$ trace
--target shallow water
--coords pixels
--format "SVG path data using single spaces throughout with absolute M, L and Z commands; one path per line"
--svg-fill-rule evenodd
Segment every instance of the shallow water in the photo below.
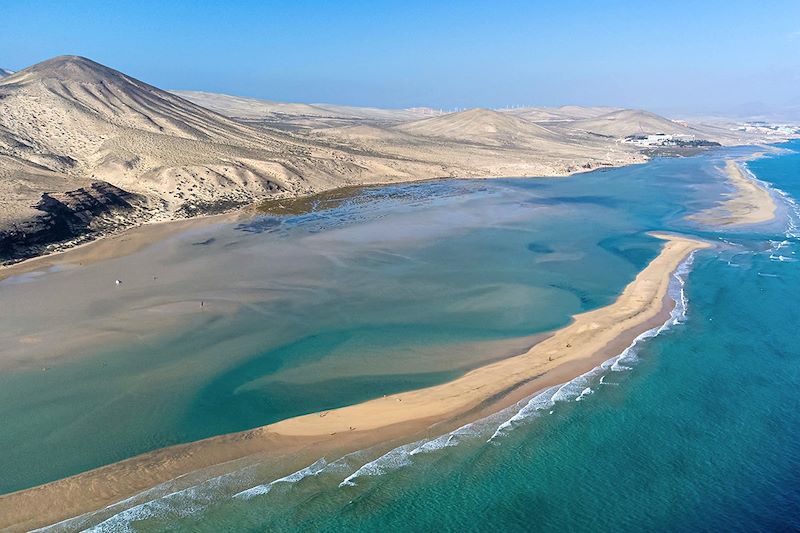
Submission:
M 164 445 L 264 424 L 278 419 L 451 379 L 466 369 L 520 348 L 528 336 L 565 324 L 571 314 L 607 304 L 658 251 L 658 242 L 644 234 L 651 229 L 693 232 L 733 243 L 697 254 L 686 287 L 690 307 L 685 323 L 640 344 L 637 363 L 626 362 L 576 384 L 553 405 L 546 396 L 538 399 L 546 407 L 492 438 L 497 428 L 514 415 L 512 411 L 434 443 L 417 443 L 380 459 L 383 450 L 361 452 L 332 466 L 319 464 L 290 479 L 271 484 L 255 468 L 137 508 L 105 525 L 134 522 L 136 529 L 268 529 L 374 530 L 391 523 L 394 529 L 550 529 L 733 528 L 761 523 L 789 528 L 798 515 L 796 382 L 799 359 L 792 335 L 799 314 L 793 299 L 800 288 L 788 218 L 759 229 L 720 234 L 692 226 L 682 216 L 709 206 L 724 188 L 713 170 L 723 156 L 747 151 L 731 150 L 693 158 L 660 160 L 644 165 L 560 179 L 437 182 L 366 190 L 368 197 L 311 215 L 263 219 L 247 226 L 216 226 L 142 252 L 165 285 L 149 289 L 150 272 L 126 275 L 126 305 L 184 301 L 188 295 L 211 303 L 185 325 L 123 349 L 117 346 L 56 363 L 50 371 L 20 370 L 0 375 L 0 446 L 10 452 L 2 459 L 4 491 L 28 486 Z M 14 297 L 14 290 L 45 291 L 83 275 L 83 286 L 137 262 L 136 257 L 36 278 L 32 283 L 3 285 L 0 299 Z M 800 193 L 797 155 L 780 155 L 749 164 L 759 177 L 790 193 Z M 122 312 L 110 301 L 91 301 L 83 311 Z M 247 304 L 216 313 L 214 297 Z M 115 513 L 110 511 L 66 527 L 95 523 Z M 238 499 L 230 495 L 261 485 Z

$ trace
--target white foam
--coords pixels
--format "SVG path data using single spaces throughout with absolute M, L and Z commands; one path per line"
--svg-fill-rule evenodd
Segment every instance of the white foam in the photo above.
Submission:
M 787 207 L 787 225 L 783 235 L 787 237 L 771 250 L 771 252 L 777 251 L 784 247 L 788 246 L 792 241 L 800 237 L 800 205 L 790 194 L 783 190 L 770 184 L 764 185 L 775 192 L 782 200 Z
M 165 516 L 170 513 L 177 516 L 186 516 L 200 511 L 213 501 L 220 490 L 232 484 L 238 484 L 253 476 L 256 465 L 247 466 L 206 480 L 198 484 L 179 490 L 174 490 L 189 474 L 183 475 L 97 510 L 64 520 L 55 524 L 43 527 L 34 531 L 74 531 L 78 530 L 101 531 L 130 531 L 129 523 L 147 518 Z M 104 520 L 91 528 L 89 524 L 95 520 Z
M 576 401 L 581 401 L 586 397 L 594 393 L 593 389 L 590 387 L 586 387 L 576 399 Z
M 268 483 L 259 485 L 253 487 L 234 494 L 233 498 L 243 499 L 247 500 L 257 496 L 267 494 L 277 485 L 283 483 L 295 483 L 307 477 L 316 475 L 323 471 L 328 466 L 328 462 L 323 457 L 312 464 L 286 476 L 274 480 Z
M 211 490 L 222 483 L 230 475 L 224 475 L 184 489 L 170 493 L 157 499 L 151 500 L 124 510 L 85 530 L 96 533 L 136 531 L 131 527 L 134 522 L 152 518 L 164 518 L 170 515 L 179 518 L 184 518 L 201 511 L 214 500 L 215 491 Z
M 449 433 L 440 436 L 431 440 L 424 442 L 412 450 L 408 455 L 413 456 L 422 453 L 429 453 L 440 450 L 447 447 L 455 446 L 464 438 L 474 437 L 480 433 L 476 424 L 471 423 L 463 426 Z
M 411 464 L 410 458 L 410 452 L 418 447 L 424 441 L 419 441 L 401 446 L 390 451 L 374 460 L 363 465 L 339 484 L 339 487 L 351 486 L 355 486 L 355 481 L 358 477 L 367 476 L 375 476 L 382 475 L 387 472 Z
M 532 398 L 518 411 L 510 418 L 498 426 L 496 430 L 488 440 L 492 441 L 503 434 L 517 423 L 537 414 L 541 411 L 550 408 L 553 404 L 553 396 L 561 386 L 554 386 L 536 395 Z

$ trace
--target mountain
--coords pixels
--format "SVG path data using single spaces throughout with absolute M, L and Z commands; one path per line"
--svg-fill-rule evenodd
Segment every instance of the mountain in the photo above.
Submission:
M 513 146 L 530 145 L 542 140 L 548 140 L 553 141 L 558 139 L 558 135 L 544 127 L 514 116 L 487 109 L 476 108 L 460 112 L 451 113 L 401 124 L 393 127 L 397 130 L 414 135 L 467 142 L 477 142 L 487 144 Z
M 28 190 L 63 192 L 73 186 L 102 180 L 134 192 L 161 199 L 173 209 L 195 198 L 208 201 L 218 197 L 220 188 L 238 196 L 283 188 L 274 179 L 275 169 L 266 165 L 282 147 L 279 141 L 154 87 L 87 59 L 74 56 L 63 56 L 37 64 L 0 80 L 0 147 L 2 186 L 7 189 L 10 182 L 21 194 L 11 198 L 24 213 L 31 202 L 24 193 Z M 15 215 L 4 208 L 0 220 Z M 60 174 L 61 179 L 53 179 L 52 173 Z
M 641 135 L 662 133 L 669 135 L 687 135 L 696 136 L 699 132 L 691 128 L 650 112 L 630 109 L 623 109 L 614 111 L 592 118 L 574 121 L 569 124 L 569 128 L 617 138 L 621 138 L 633 135 Z
M 314 128 L 350 125 L 367 122 L 389 123 L 420 119 L 440 112 L 429 108 L 399 109 L 386 109 L 366 107 L 355 107 L 326 104 L 287 103 L 197 91 L 172 91 L 172 93 L 192 102 L 231 118 L 283 128 L 290 126 L 297 128 Z
M 7 69 L 1 68 L 0 69 L 0 79 L 8 76 L 14 73 L 13 72 L 13 71 Z
M 207 93 L 171 93 L 80 56 L 60 56 L 0 78 L 0 261 L 20 259 L 150 220 L 166 220 L 227 210 L 272 196 L 285 197 L 312 193 L 343 186 L 449 177 L 550 176 L 646 160 L 636 147 L 615 140 L 631 133 L 685 131 L 686 127 L 642 111 L 568 107 L 550 109 L 541 124 L 525 118 L 534 112 L 502 112 L 480 109 L 444 114 L 426 108 L 395 110 L 314 104 L 286 104 Z
M 533 122 L 549 122 L 572 121 L 593 118 L 615 111 L 619 111 L 621 108 L 597 106 L 590 107 L 566 105 L 559 107 L 532 107 L 501 109 L 497 111 L 517 116 Z
M 433 169 L 400 162 L 394 166 L 368 154 L 353 155 L 287 133 L 247 126 L 93 61 L 77 56 L 60 56 L 0 79 L 0 259 L 19 255 L 22 248 L 44 244 L 47 235 L 76 236 L 91 230 L 91 225 L 75 222 L 103 214 L 107 220 L 120 220 L 119 209 L 127 209 L 128 223 L 137 223 L 148 217 L 171 218 L 226 209 L 274 194 L 294 195 L 323 190 L 347 183 L 414 178 L 414 172 L 429 173 Z M 103 195 L 117 189 L 136 201 L 122 203 Z
M 338 128 L 324 128 L 313 131 L 315 138 L 350 151 L 374 153 L 404 161 L 408 160 L 423 161 L 439 169 L 433 176 L 490 177 L 534 176 L 564 175 L 572 172 L 645 160 L 634 148 L 617 145 L 607 139 L 580 132 L 563 134 L 511 115 L 491 110 L 477 108 L 418 120 L 386 125 L 368 124 Z
M 169 211 L 185 209 L 195 204 L 217 202 L 225 205 L 248 201 L 273 193 L 298 194 L 328 188 L 349 180 L 364 181 L 391 175 L 384 162 L 355 156 L 285 132 L 248 126 L 88 59 L 75 56 L 62 56 L 37 64 L 0 80 L 0 157 L 5 158 L 1 170 L 7 177 L 12 166 L 18 180 L 35 173 L 48 183 L 29 183 L 26 188 L 43 190 L 64 188 L 49 174 L 56 173 L 66 176 L 63 185 L 101 180 L 155 200 Z M 399 178 L 409 176 L 399 169 L 395 174 Z M 22 203 L 31 205 L 26 197 Z

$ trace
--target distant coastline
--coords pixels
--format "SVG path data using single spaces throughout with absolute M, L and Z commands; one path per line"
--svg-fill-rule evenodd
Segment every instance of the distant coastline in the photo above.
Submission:
M 764 223 L 774 219 L 777 206 L 769 190 L 760 182 L 744 167 L 745 161 L 727 159 L 723 171 L 727 177 L 728 182 L 734 189 L 729 198 L 721 201 L 716 206 L 687 217 L 687 219 L 715 226 L 737 226 Z

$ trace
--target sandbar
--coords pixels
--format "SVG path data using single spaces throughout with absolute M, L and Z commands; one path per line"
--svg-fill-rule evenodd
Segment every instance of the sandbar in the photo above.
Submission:
M 730 184 L 734 187 L 735 191 L 728 194 L 729 198 L 722 201 L 716 206 L 687 217 L 687 219 L 716 226 L 733 226 L 755 224 L 766 222 L 773 220 L 777 209 L 777 205 L 769 190 L 743 168 L 742 163 L 730 159 L 725 162 L 724 172 Z
M 711 246 L 706 242 L 678 235 L 652 234 L 665 241 L 661 251 L 636 277 L 611 305 L 574 316 L 572 322 L 521 354 L 477 368 L 450 382 L 422 389 L 387 396 L 347 407 L 295 417 L 255 429 L 162 449 L 33 488 L 0 496 L 0 528 L 23 530 L 46 525 L 104 507 L 164 482 L 192 472 L 248 457 L 263 456 L 279 460 L 283 472 L 277 470 L 275 475 L 285 475 L 324 455 L 330 457 L 382 443 L 437 431 L 444 432 L 454 424 L 477 419 L 545 388 L 574 378 L 617 354 L 639 334 L 664 321 L 673 304 L 667 293 L 673 271 L 693 252 Z

